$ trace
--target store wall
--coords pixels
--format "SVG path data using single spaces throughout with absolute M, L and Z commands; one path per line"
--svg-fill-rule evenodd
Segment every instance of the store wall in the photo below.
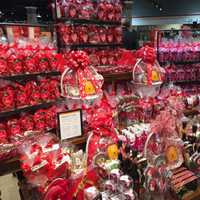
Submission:
M 163 25 L 157 26 L 158 29 L 163 30 L 177 29 L 181 29 L 182 24 L 166 24 L 168 25 Z

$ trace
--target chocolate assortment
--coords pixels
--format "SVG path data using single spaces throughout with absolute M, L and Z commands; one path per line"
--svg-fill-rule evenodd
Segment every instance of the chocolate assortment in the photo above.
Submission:
M 120 44 L 122 41 L 122 31 L 121 27 L 104 26 L 94 25 L 75 25 L 69 24 L 71 25 L 63 24 L 59 24 L 59 33 L 61 40 L 60 40 L 62 44 L 66 45 L 75 44 L 81 44 L 79 45 L 86 44 Z
M 122 6 L 120 0 L 105 0 L 95 1 L 95 2 L 91 0 L 56 0 L 56 9 L 57 18 L 79 19 L 83 19 L 90 20 L 94 19 L 103 21 L 120 22 L 122 15 Z M 54 9 L 54 5 L 52 5 Z

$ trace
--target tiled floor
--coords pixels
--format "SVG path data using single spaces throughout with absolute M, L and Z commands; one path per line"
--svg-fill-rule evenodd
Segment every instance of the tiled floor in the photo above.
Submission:
M 20 200 L 19 192 L 17 183 L 17 179 L 12 175 L 7 175 L 5 176 L 1 176 L 0 179 L 0 189 L 2 194 L 1 195 L 1 199 L 4 200 Z

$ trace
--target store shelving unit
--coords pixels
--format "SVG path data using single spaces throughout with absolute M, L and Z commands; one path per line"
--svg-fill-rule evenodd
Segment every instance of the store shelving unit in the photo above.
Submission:
M 61 44 L 60 40 L 59 39 L 58 29 L 58 24 L 63 23 L 61 24 L 66 24 L 87 25 L 91 24 L 96 25 L 100 25 L 105 26 L 103 25 L 110 26 L 120 26 L 121 24 L 121 22 L 115 21 L 104 21 L 96 19 L 90 19 L 72 18 L 62 17 L 58 17 L 57 10 L 57 5 L 56 0 L 54 0 L 54 5 L 55 27 L 57 35 L 57 41 L 58 51 L 62 51 L 67 48 L 70 49 L 74 50 L 74 49 L 93 48 L 104 48 L 109 47 L 114 48 L 123 46 L 120 44 L 111 43 L 109 44 L 76 44 L 70 45 L 72 44 L 66 45 Z
M 198 58 L 194 60 L 181 60 L 175 59 L 178 61 L 171 60 L 169 59 L 165 62 L 164 63 L 161 59 L 161 42 L 162 38 L 171 39 L 172 41 L 179 40 L 180 43 L 181 41 L 181 32 L 184 30 L 180 30 L 180 29 L 178 30 L 161 30 L 157 32 L 156 49 L 157 47 L 157 59 L 161 65 L 164 65 L 168 63 L 171 63 L 179 65 L 192 64 L 200 63 L 200 52 L 198 52 Z M 200 39 L 200 30 L 196 29 L 194 30 L 188 30 L 192 33 L 192 37 L 195 38 L 199 37 L 199 41 Z M 174 52 L 172 50 L 170 47 L 169 51 Z M 187 53 L 191 53 L 189 50 Z
M 55 104 L 63 102 L 63 98 L 59 98 L 54 100 L 45 102 L 45 101 L 41 102 L 40 104 L 34 105 L 29 105 L 24 107 L 16 108 L 11 110 L 5 111 L 0 112 L 0 122 L 4 121 L 6 119 L 13 118 L 11 117 L 17 116 L 24 112 L 34 112 L 38 110 L 38 109 L 42 109 L 47 108 Z M 61 72 L 55 71 L 50 71 L 48 72 L 42 72 L 27 74 L 21 74 L 0 76 L 0 80 L 7 80 L 13 82 L 17 82 L 24 83 L 28 80 L 37 80 L 38 77 L 46 77 L 59 76 Z M 1 161 L 0 168 L 0 176 L 12 173 L 17 173 L 21 171 L 20 166 L 20 162 L 17 156 L 12 158 L 6 159 Z M 0 23 L 0 26 L 5 28 L 13 26 L 26 27 L 39 27 L 46 30 L 46 29 L 50 32 L 52 37 L 53 37 L 53 28 L 52 24 L 38 24 L 20 23 L 22 22 L 16 23 L 9 23 L 5 22 L 7 23 Z M 56 130 L 48 130 L 46 131 L 51 131 L 56 132 Z
M 105 26 L 121 26 L 121 22 L 113 21 L 104 21 L 96 19 L 86 19 L 72 18 L 62 17 L 58 18 L 57 9 L 57 5 L 55 0 L 54 0 L 54 4 L 55 22 L 56 23 L 55 28 L 57 35 L 57 42 L 58 50 L 59 52 L 63 52 L 66 50 L 75 50 L 89 48 L 95 48 L 99 49 L 110 48 L 114 49 L 120 47 L 122 47 L 122 44 L 110 43 L 106 44 L 102 43 L 98 44 L 89 44 L 91 43 L 85 44 L 62 44 L 62 43 L 59 38 L 58 27 L 59 24 L 67 24 L 82 25 L 93 24 Z M 132 73 L 130 72 L 124 72 L 120 73 L 112 73 L 106 74 L 108 73 L 102 73 L 105 82 L 110 82 L 118 80 L 131 80 L 132 76 Z
M 178 68 L 182 68 L 184 69 L 186 65 L 187 67 L 194 64 L 199 64 L 200 62 L 200 51 L 196 51 L 195 53 L 196 55 L 193 60 L 190 58 L 194 58 L 192 56 L 193 51 L 189 49 L 191 48 L 187 48 L 186 47 L 187 51 L 180 52 L 174 52 L 174 49 L 168 47 L 169 51 L 167 52 L 165 48 L 164 54 L 168 54 L 167 55 L 169 58 L 163 61 L 162 59 L 161 59 L 163 55 L 161 55 L 161 44 L 162 38 L 164 38 L 172 40 L 181 42 L 181 31 L 183 30 L 162 30 L 157 32 L 157 59 L 159 62 L 161 66 L 174 65 Z M 178 85 L 191 84 L 200 84 L 200 80 L 182 80 L 180 81 L 173 81 L 173 83 Z M 198 40 L 200 43 L 200 30 L 189 30 L 192 34 L 193 39 L 196 39 L 196 41 L 198 36 Z M 188 57 L 186 56 L 181 59 L 180 60 L 180 56 L 183 56 L 183 54 L 187 54 L 190 56 Z M 174 56 L 170 56 L 171 53 Z M 182 59 L 185 58 L 185 60 Z
M 122 44 L 111 43 L 105 44 L 107 43 L 97 44 L 92 44 L 88 43 L 84 44 L 63 44 L 59 37 L 58 29 L 58 25 L 61 24 L 66 24 L 83 25 L 87 25 L 94 24 L 92 25 L 111 26 L 120 26 L 122 22 L 107 21 L 103 21 L 96 19 L 86 19 L 68 18 L 64 17 L 58 18 L 57 11 L 57 5 L 55 0 L 54 1 L 54 5 L 55 11 L 54 9 L 55 15 L 55 28 L 57 36 L 57 42 L 58 50 L 59 52 L 63 52 L 66 50 L 74 50 L 90 48 L 94 48 L 101 49 L 110 48 L 114 49 L 120 47 L 122 47 Z M 104 82 L 114 82 L 118 80 L 131 80 L 132 76 L 132 72 L 124 72 L 120 73 L 100 73 L 102 74 L 104 78 Z M 81 145 L 81 144 L 85 144 L 86 142 L 87 137 L 83 136 L 84 137 L 75 138 L 70 140 L 71 143 Z

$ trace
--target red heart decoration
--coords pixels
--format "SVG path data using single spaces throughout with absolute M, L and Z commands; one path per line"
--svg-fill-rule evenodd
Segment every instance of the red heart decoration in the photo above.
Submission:
M 108 41 L 109 43 L 113 42 L 113 35 L 108 35 Z
M 70 38 L 68 34 L 64 34 L 63 37 L 63 41 L 64 39 L 65 44 L 68 44 L 70 40 Z
M 84 43 L 86 43 L 88 40 L 88 35 L 87 34 L 83 34 L 82 37 Z
M 107 58 L 103 57 L 101 60 L 101 61 L 104 66 L 107 62 Z
M 114 16 L 114 14 L 112 12 L 108 14 L 108 18 L 109 20 L 113 20 Z
M 100 38 L 102 42 L 106 42 L 106 34 L 100 34 Z
M 71 18 L 74 18 L 75 17 L 77 12 L 75 8 L 71 8 L 69 11 L 69 14 Z
M 71 38 L 74 43 L 77 42 L 78 38 L 78 35 L 75 33 L 74 32 L 71 36 Z
M 108 60 L 108 61 L 111 66 L 114 62 L 114 58 L 113 57 L 109 57 Z
M 99 19 L 103 19 L 104 14 L 105 13 L 101 11 L 98 13 L 98 17 Z
M 116 42 L 119 43 L 122 41 L 122 37 L 121 36 L 117 36 L 119 37 L 116 37 Z

